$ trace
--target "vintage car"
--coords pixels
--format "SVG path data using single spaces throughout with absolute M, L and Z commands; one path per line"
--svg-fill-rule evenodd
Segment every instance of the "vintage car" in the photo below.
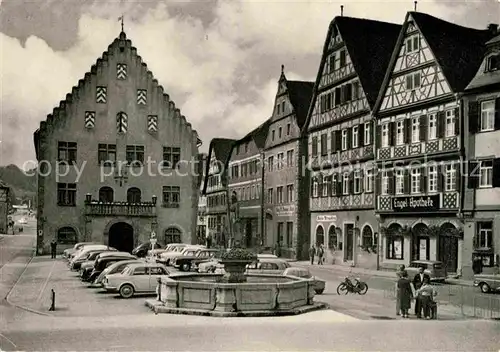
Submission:
M 193 255 L 197 250 L 202 248 L 201 246 L 195 245 L 188 245 L 184 246 L 177 246 L 175 247 L 170 251 L 162 253 L 156 261 L 167 266 L 172 265 L 173 261 L 178 257 L 185 255 Z
M 81 263 L 79 269 L 78 267 L 80 279 L 81 278 L 83 278 L 84 274 L 85 276 L 87 271 L 91 272 L 97 259 L 102 255 L 109 253 L 112 253 L 117 251 L 97 250 L 95 251 L 91 251 L 89 255 L 85 260 L 85 261 Z
M 141 244 L 132 250 L 132 254 L 140 258 L 144 257 L 147 255 L 148 251 L 152 249 L 152 245 L 150 242 L 146 242 Z M 153 250 L 154 249 L 161 249 L 162 247 L 160 244 L 156 243 L 155 242 Z
M 219 273 L 223 269 L 223 265 L 219 263 L 218 259 L 214 258 L 214 259 L 198 264 L 198 266 L 196 270 L 201 273 L 211 273 L 209 272 L 215 273 L 218 269 Z M 279 258 L 275 255 L 271 254 L 258 254 L 257 257 L 259 260 L 264 259 L 277 259 Z
M 144 263 L 144 259 L 131 259 L 129 260 L 124 260 L 117 262 L 113 263 L 104 269 L 97 277 L 93 282 L 91 286 L 94 287 L 102 287 L 102 282 L 105 276 L 109 274 L 112 274 L 121 273 L 128 265 L 133 264 Z
M 500 274 L 478 274 L 474 275 L 474 286 L 479 287 L 483 293 L 496 292 L 500 292 Z
M 81 242 L 76 244 L 75 243 L 74 247 L 66 249 L 63 252 L 63 258 L 68 258 L 69 260 L 70 255 L 76 252 L 82 248 L 83 246 L 88 245 L 94 244 L 98 244 L 99 243 L 87 242 Z
M 111 251 L 115 251 L 117 250 L 111 247 L 104 246 L 100 248 L 92 246 L 91 245 L 92 248 L 83 247 L 86 248 L 82 251 L 71 260 L 69 264 L 70 270 L 77 271 L 79 271 L 81 264 L 87 261 L 89 257 L 97 255 L 95 253 L 99 253 Z
M 209 260 L 215 256 L 220 250 L 214 249 L 199 249 L 194 252 L 190 250 L 188 250 L 180 256 L 174 259 L 173 263 L 172 263 L 174 267 L 178 268 L 182 271 L 189 271 L 193 268 L 196 268 L 198 264 Z
M 81 254 L 84 250 L 97 249 L 107 249 L 108 247 L 107 245 L 95 243 L 96 244 L 82 244 L 77 250 L 73 252 L 68 255 L 68 260 L 69 262 Z
M 305 279 L 311 279 L 313 282 L 313 286 L 316 294 L 320 295 L 324 292 L 326 284 L 327 283 L 323 280 L 313 276 L 307 268 L 291 267 L 284 270 L 283 275 L 288 276 L 293 276 Z
M 413 279 L 414 276 L 419 273 L 420 267 L 424 267 L 424 272 L 430 276 L 431 281 L 441 282 L 445 282 L 447 275 L 446 269 L 441 261 L 419 260 L 415 260 L 410 263 L 409 267 L 406 268 L 406 270 L 410 279 Z
M 148 294 L 152 294 L 156 293 L 157 281 L 158 277 L 164 276 L 168 276 L 170 273 L 164 265 L 156 263 L 149 263 L 146 262 L 142 263 L 130 264 L 120 273 L 106 275 L 102 283 L 104 289 L 109 292 L 117 292 L 123 298 L 131 298 L 135 293 Z
M 248 274 L 268 274 L 281 275 L 286 269 L 291 267 L 288 261 L 278 258 L 258 258 L 258 260 L 252 263 L 247 265 L 246 272 Z
M 81 277 L 83 281 L 91 282 L 95 280 L 105 268 L 114 263 L 119 261 L 136 259 L 138 258 L 127 252 L 117 252 L 105 252 L 98 255 L 92 265 L 84 268 L 84 264 L 82 264 L 82 268 L 79 270 L 83 271 Z

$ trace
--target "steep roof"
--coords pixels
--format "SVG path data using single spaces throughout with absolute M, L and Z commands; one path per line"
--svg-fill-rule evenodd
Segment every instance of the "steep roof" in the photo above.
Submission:
M 287 79 L 286 83 L 288 90 L 289 98 L 292 105 L 294 109 L 297 122 L 299 128 L 302 128 L 307 119 L 307 115 L 313 94 L 314 82 L 304 81 L 288 81 Z
M 217 161 L 226 166 L 228 160 L 230 156 L 233 145 L 236 141 L 232 139 L 220 138 L 213 138 L 210 143 L 208 155 L 206 159 L 205 172 L 203 183 L 203 187 L 202 194 L 205 195 L 206 193 L 207 184 L 209 173 L 210 165 L 210 161 L 212 157 L 212 152 L 215 157 Z
M 330 38 L 330 32 L 334 24 L 336 24 L 344 42 L 354 67 L 364 91 L 366 98 L 371 108 L 374 106 L 384 79 L 390 60 L 402 26 L 398 24 L 391 23 L 373 20 L 340 16 L 335 18 L 332 22 L 326 44 L 327 45 Z
M 490 29 L 481 30 L 465 27 L 452 23 L 443 20 L 424 13 L 416 12 L 408 12 L 406 21 L 407 23 L 410 14 L 426 40 L 451 88 L 455 92 L 459 92 L 463 91 L 475 74 L 483 59 L 486 49 L 484 43 L 491 39 L 494 35 Z M 400 50 L 398 46 L 395 50 Z
M 496 43 L 500 43 L 500 34 L 499 34 L 492 39 L 487 42 L 486 45 L 491 45 Z

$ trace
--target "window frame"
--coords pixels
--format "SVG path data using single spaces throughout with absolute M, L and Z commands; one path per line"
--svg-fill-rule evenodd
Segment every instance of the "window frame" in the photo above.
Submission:
M 445 191 L 448 192 L 456 191 L 457 181 L 455 166 L 455 165 L 451 164 L 447 164 L 446 166 L 445 164 Z
M 437 135 L 437 114 L 435 113 L 432 113 L 428 114 L 428 140 L 434 140 L 438 138 Z
M 364 134 L 363 143 L 366 147 L 366 145 L 370 145 L 372 141 L 371 140 L 372 136 L 371 135 L 371 123 L 369 122 L 365 122 L 364 125 Z
M 347 129 L 343 129 L 341 133 L 341 147 L 342 151 L 348 150 L 347 149 L 348 131 Z
M 479 131 L 481 132 L 485 132 L 494 131 L 495 129 L 495 100 L 491 99 L 490 100 L 486 100 L 481 102 L 480 105 L 480 127 Z M 491 105 L 490 109 L 485 109 L 484 106 L 488 104 L 492 104 Z M 483 127 L 483 121 L 484 123 L 486 119 L 487 125 L 488 126 Z
M 394 192 L 396 195 L 400 195 L 404 194 L 404 180 L 405 174 L 404 170 L 400 169 L 399 169 L 395 171 L 395 183 Z
M 429 166 L 428 168 L 428 172 L 427 189 L 428 193 L 434 193 L 438 192 L 438 167 L 436 166 Z
M 396 145 L 399 146 L 404 145 L 405 127 L 404 120 L 399 120 L 397 121 L 396 122 Z
M 478 187 L 481 188 L 491 188 L 493 185 L 493 160 L 483 160 L 479 161 L 479 183 Z M 482 183 L 484 178 L 486 178 L 486 183 Z M 482 166 L 484 165 L 483 164 L 489 164 L 487 165 Z
M 421 194 L 421 178 L 422 176 L 420 168 L 412 168 L 410 174 L 410 179 L 411 183 L 410 188 L 410 193 L 413 194 Z
M 420 119 L 417 117 L 413 117 L 411 120 L 411 141 L 413 144 L 420 143 Z
M 382 124 L 381 129 L 381 146 L 382 148 L 386 148 L 389 147 L 390 142 L 389 139 L 389 123 L 384 123 L 386 124 Z
M 57 205 L 60 206 L 75 207 L 77 202 L 77 183 L 63 183 L 57 182 Z M 61 201 L 64 199 L 66 201 Z

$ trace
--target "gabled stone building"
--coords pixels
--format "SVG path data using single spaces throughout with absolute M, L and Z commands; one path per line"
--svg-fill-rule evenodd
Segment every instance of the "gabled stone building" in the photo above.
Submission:
M 37 210 L 38 230 L 37 245 L 38 253 L 46 253 L 53 238 L 57 239 L 61 250 L 80 241 L 102 242 L 123 251 L 131 251 L 137 244 L 149 241 L 151 234 L 155 233 L 159 244 L 174 242 L 193 243 L 196 239 L 196 225 L 199 185 L 200 179 L 197 174 L 197 160 L 199 140 L 196 132 L 149 70 L 124 32 L 121 32 L 90 70 L 66 96 L 34 133 L 34 141 L 39 168 L 38 179 L 38 206 Z
M 335 17 L 329 27 L 323 49 L 323 53 L 314 88 L 313 98 L 303 130 L 308 137 L 308 164 L 311 174 L 310 205 L 310 242 L 316 246 L 324 245 L 326 249 L 326 261 L 375 269 L 377 265 L 378 247 L 378 221 L 374 214 L 375 201 L 374 138 L 374 125 L 371 112 L 374 107 L 401 25 L 365 19 L 346 17 Z

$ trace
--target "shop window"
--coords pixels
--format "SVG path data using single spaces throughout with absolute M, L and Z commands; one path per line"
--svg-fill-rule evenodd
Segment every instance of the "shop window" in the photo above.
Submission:
M 320 224 L 316 230 L 316 244 L 317 246 L 325 244 L 324 243 L 324 229 Z
M 362 234 L 362 243 L 363 247 L 372 247 L 374 243 L 373 242 L 373 232 L 370 226 L 366 225 L 363 229 Z
M 387 238 L 386 243 L 386 259 L 401 260 L 405 259 L 404 258 L 404 240 L 403 236 L 393 235 L 389 235 L 385 238 Z
M 336 250 L 338 245 L 338 241 L 336 231 L 336 227 L 334 226 L 330 226 L 328 236 L 328 248 L 334 250 Z

